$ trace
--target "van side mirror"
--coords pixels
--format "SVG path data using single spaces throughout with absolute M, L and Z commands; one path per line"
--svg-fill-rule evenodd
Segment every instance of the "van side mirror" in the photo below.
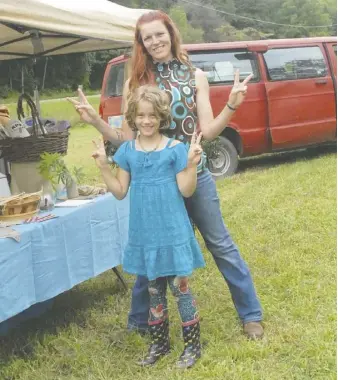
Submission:
M 245 61 L 249 60 L 253 60 L 254 58 L 253 54 L 250 52 L 240 52 L 242 53 L 238 53 L 234 54 L 234 56 L 237 60 L 241 61 L 239 60 L 245 60 Z

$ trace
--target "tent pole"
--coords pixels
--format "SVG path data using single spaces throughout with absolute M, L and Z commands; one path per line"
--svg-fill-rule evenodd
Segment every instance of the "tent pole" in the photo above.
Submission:
M 34 102 L 35 104 L 39 115 L 41 115 L 40 105 L 39 92 L 37 88 L 35 88 L 34 91 Z
M 21 64 L 21 93 L 24 93 L 24 66 L 25 65 Z
M 47 66 L 48 62 L 48 58 L 49 57 L 45 56 L 45 60 L 44 71 L 42 82 L 41 90 L 43 91 L 45 86 L 45 81 Z
M 35 104 L 39 115 L 41 115 L 41 112 L 39 96 L 38 86 L 37 67 L 37 60 L 35 57 L 32 59 L 33 67 L 33 72 L 34 88 L 33 92 L 34 96 L 34 102 Z

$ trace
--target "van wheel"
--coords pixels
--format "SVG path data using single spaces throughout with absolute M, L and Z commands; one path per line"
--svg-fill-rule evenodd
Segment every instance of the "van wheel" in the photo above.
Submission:
M 208 166 L 209 170 L 215 179 L 218 180 L 223 178 L 229 176 L 233 175 L 236 171 L 238 166 L 238 154 L 236 149 L 232 142 L 228 139 L 222 136 L 219 136 L 220 143 L 218 146 L 217 157 L 208 160 Z

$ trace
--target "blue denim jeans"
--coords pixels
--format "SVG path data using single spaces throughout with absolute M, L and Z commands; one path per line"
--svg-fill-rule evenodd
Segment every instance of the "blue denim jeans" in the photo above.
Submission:
M 220 204 L 216 189 L 215 183 L 209 171 L 205 169 L 198 177 L 197 187 L 195 192 L 192 197 L 186 199 L 186 206 L 189 216 L 199 230 L 220 271 L 228 285 L 236 309 L 240 319 L 244 323 L 262 320 L 262 311 L 260 303 L 257 297 L 251 276 L 247 265 L 241 257 L 237 247 L 234 243 L 223 221 L 220 209 Z M 132 329 L 137 328 L 141 330 L 147 329 L 148 326 L 149 304 L 148 281 L 146 277 L 138 276 L 133 289 L 132 294 L 131 309 L 128 318 L 128 328 Z

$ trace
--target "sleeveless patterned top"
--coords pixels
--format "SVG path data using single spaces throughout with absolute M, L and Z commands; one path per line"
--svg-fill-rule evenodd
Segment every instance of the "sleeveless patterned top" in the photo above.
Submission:
M 155 82 L 158 87 L 166 92 L 169 97 L 172 114 L 172 122 L 169 129 L 164 132 L 168 137 L 177 139 L 189 146 L 192 135 L 198 128 L 198 123 L 196 99 L 196 92 L 195 69 L 190 68 L 175 58 L 167 63 L 154 63 L 154 70 Z M 206 167 L 206 156 L 203 152 L 201 160 L 197 170 L 200 172 Z
M 166 135 L 186 143 L 189 143 L 192 135 L 195 131 L 197 127 L 197 117 L 196 94 L 195 71 L 190 68 L 176 59 L 174 59 L 166 63 L 154 63 L 154 68 L 155 82 L 158 87 L 166 92 L 168 96 L 169 96 L 173 120 L 170 126 L 170 129 L 166 131 Z
M 198 129 L 198 123 L 196 99 L 196 93 L 195 70 L 190 68 L 175 58 L 167 63 L 153 63 L 153 71 L 156 85 L 161 89 L 165 91 L 169 97 L 172 114 L 172 122 L 169 129 L 165 131 L 165 135 L 171 138 L 175 138 L 189 146 L 193 133 Z M 105 147 L 109 162 L 113 162 L 112 157 L 116 150 L 111 142 L 106 142 Z M 206 168 L 207 160 L 204 151 L 197 169 L 198 174 Z

